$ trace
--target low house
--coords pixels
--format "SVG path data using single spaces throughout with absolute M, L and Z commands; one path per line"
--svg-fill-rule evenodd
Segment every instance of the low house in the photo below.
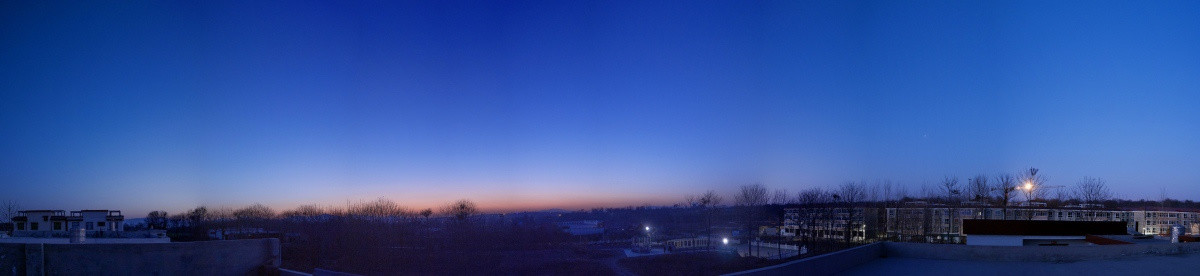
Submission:
M 1116 221 L 1050 221 L 1028 220 L 984 220 L 968 219 L 963 221 L 963 233 L 966 237 L 966 245 L 1011 246 L 1064 246 L 1097 245 L 1109 244 L 1106 239 L 1098 239 L 1102 235 L 1128 235 L 1126 222 Z
M 64 233 L 70 229 L 82 228 L 88 231 L 124 231 L 124 217 L 119 210 L 84 210 L 67 212 L 63 210 L 25 210 L 18 212 L 18 216 L 11 218 L 14 224 L 14 233 L 19 232 L 27 233 L 32 232 L 59 232 Z

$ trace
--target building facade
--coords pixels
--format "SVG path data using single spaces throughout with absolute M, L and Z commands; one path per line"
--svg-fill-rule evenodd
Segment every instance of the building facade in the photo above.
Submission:
M 999 220 L 1070 221 L 1118 221 L 1126 223 L 1128 231 L 1146 235 L 1169 235 L 1172 226 L 1178 225 L 1189 234 L 1200 234 L 1200 213 L 1194 212 L 1162 210 L 1116 210 L 1085 207 L 1102 207 L 1093 205 L 1078 205 L 1061 208 L 1017 207 L 1002 208 L 966 203 L 956 206 L 951 206 L 916 201 L 904 203 L 898 207 L 889 208 L 867 207 L 839 208 L 786 208 L 781 234 L 799 239 L 836 239 L 845 240 L 848 234 L 850 242 L 885 238 L 903 241 L 940 243 L 963 243 L 962 223 L 964 219 Z
M 820 239 L 843 240 L 858 242 L 875 238 L 881 229 L 879 208 L 851 207 L 831 207 L 827 208 L 785 208 L 784 221 L 779 235 L 796 239 Z
M 12 218 L 14 226 L 14 233 L 27 231 L 32 232 L 60 232 L 64 233 L 69 230 L 81 228 L 87 231 L 124 231 L 124 218 L 119 210 L 84 210 L 67 212 L 63 210 L 26 210 L 18 212 L 18 216 Z

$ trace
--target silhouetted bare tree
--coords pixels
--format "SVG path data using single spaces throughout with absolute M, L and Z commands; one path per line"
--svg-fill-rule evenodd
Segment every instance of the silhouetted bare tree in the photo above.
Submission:
M 1110 199 L 1113 197 L 1111 192 L 1107 186 L 1105 180 L 1099 178 L 1089 177 L 1085 177 L 1075 184 L 1075 193 L 1078 198 L 1085 203 L 1098 204 Z
M 947 211 L 946 215 L 949 220 L 949 223 L 945 229 L 943 229 L 944 236 L 943 241 L 948 241 L 954 235 L 955 225 L 957 224 L 959 211 L 958 207 L 962 192 L 959 186 L 959 179 L 956 177 L 945 176 L 940 186 L 944 194 L 944 198 L 947 205 Z
M 294 209 L 285 211 L 280 213 L 280 217 L 287 218 L 295 220 L 304 221 L 314 221 L 319 217 L 327 213 L 327 211 L 319 206 L 315 205 L 307 204 L 305 205 L 300 205 Z
M 723 200 L 723 198 L 713 190 L 709 190 L 698 196 L 693 196 L 689 197 L 695 206 L 701 208 L 704 216 L 706 237 L 706 247 L 711 249 L 711 243 L 714 237 L 712 235 L 712 228 L 715 218 L 714 218 L 717 207 Z
M 993 190 L 998 193 L 999 204 L 1001 204 L 1003 215 L 1003 219 L 1008 219 L 1009 217 L 1007 210 L 1010 202 L 1015 196 L 1016 190 L 1018 189 L 1016 179 L 1011 174 L 1003 173 L 996 176 L 995 180 L 996 184 Z
M 347 215 L 353 218 L 371 221 L 393 221 L 408 217 L 412 212 L 408 209 L 399 205 L 395 202 L 384 198 L 379 198 L 373 201 L 353 203 L 349 204 L 347 210 Z
M 1093 177 L 1084 177 L 1075 184 L 1074 191 L 1076 197 L 1085 203 L 1092 204 L 1102 204 L 1106 201 L 1112 199 L 1113 195 L 1107 186 L 1106 181 L 1102 179 Z M 1090 219 L 1095 220 L 1095 212 L 1090 213 Z M 1095 208 L 1086 208 L 1093 211 Z
M 968 180 L 968 184 L 966 188 L 966 195 L 970 201 L 973 201 L 976 207 L 971 213 L 972 217 L 976 219 L 987 219 L 990 214 L 986 211 L 987 204 L 992 201 L 991 192 L 992 187 L 989 184 L 989 177 L 985 174 L 979 174 Z
M 834 196 L 842 202 L 849 216 L 846 220 L 846 225 L 843 230 L 844 234 L 843 236 L 844 242 L 848 244 L 852 237 L 853 229 L 857 229 L 859 227 L 854 223 L 861 220 L 855 218 L 857 209 L 855 205 L 866 197 L 866 191 L 862 184 L 853 182 L 842 184 L 839 190 Z M 860 212 L 858 216 L 862 215 Z
M 464 221 L 475 215 L 479 212 L 477 205 L 472 201 L 465 199 L 459 200 L 449 204 L 443 208 L 443 213 L 460 221 Z
M 265 205 L 258 203 L 256 203 L 249 206 L 236 210 L 233 214 L 236 219 L 243 220 L 256 220 L 269 219 L 275 217 L 275 213 L 273 209 Z
M 989 185 L 989 177 L 985 174 L 979 174 L 970 179 L 968 187 L 967 186 L 968 195 L 972 201 L 976 201 L 985 203 L 991 201 L 991 188 Z
M 768 189 L 761 184 L 756 183 L 754 184 L 744 185 L 740 187 L 739 192 L 735 198 L 735 204 L 740 207 L 745 214 L 744 226 L 748 235 L 757 239 L 759 232 L 756 226 L 757 221 L 761 212 L 761 208 L 769 202 L 768 193 Z M 752 240 L 748 238 L 747 240 Z
M 0 222 L 10 222 L 12 217 L 17 216 L 20 210 L 19 204 L 15 201 L 7 200 L 0 205 Z
M 152 229 L 166 229 L 167 227 L 168 213 L 165 211 L 152 211 L 147 214 L 145 220 L 146 226 Z
M 797 194 L 796 202 L 801 206 L 800 213 L 807 221 L 804 228 L 808 231 L 804 234 L 803 241 L 808 245 L 819 233 L 818 227 L 816 227 L 817 223 L 822 215 L 827 213 L 825 209 L 830 201 L 830 195 L 819 187 L 813 187 L 802 191 Z
M 775 190 L 771 198 L 770 204 L 775 205 L 783 205 L 789 203 L 789 195 L 786 189 L 781 188 Z
M 1047 180 L 1043 175 L 1039 174 L 1040 170 L 1036 168 L 1031 167 L 1022 171 L 1021 189 L 1024 193 L 1026 201 L 1030 202 L 1044 198 L 1049 191 L 1043 187 L 1046 184 Z

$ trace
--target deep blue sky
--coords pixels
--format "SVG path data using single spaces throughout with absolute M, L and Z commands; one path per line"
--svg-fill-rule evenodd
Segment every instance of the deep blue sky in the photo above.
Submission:
M 259 202 L 283 208 L 302 203 L 340 204 L 346 201 L 389 197 L 413 208 L 469 197 L 492 209 L 665 204 L 711 188 L 730 194 L 737 185 L 756 181 L 793 191 L 855 180 L 891 179 L 915 191 L 948 175 L 996 174 L 1036 165 L 1056 185 L 1069 185 L 1083 176 L 1104 177 L 1120 197 L 1156 199 L 1164 188 L 1171 197 L 1200 200 L 1200 19 L 1200 3 L 1192 1 L 1050 1 L 918 1 L 779 1 L 680 2 L 632 1 L 466 1 L 302 1 L 109 2 L 5 1 L 0 5 L 0 177 L 3 199 L 15 199 L 28 208 L 117 208 L 139 213 L 153 209 L 180 210 L 200 204 L 233 206 Z

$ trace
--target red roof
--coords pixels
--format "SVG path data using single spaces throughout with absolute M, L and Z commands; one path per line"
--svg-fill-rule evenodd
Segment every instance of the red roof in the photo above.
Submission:
M 1129 244 L 1133 244 L 1133 243 L 1117 240 L 1107 238 L 1099 236 L 1091 235 L 1086 235 L 1085 240 L 1090 243 L 1098 245 L 1112 245 Z

